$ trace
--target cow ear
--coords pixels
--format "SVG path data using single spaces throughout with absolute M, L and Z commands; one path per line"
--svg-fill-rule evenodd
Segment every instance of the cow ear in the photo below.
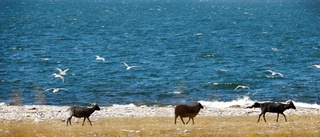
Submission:
M 285 103 L 289 104 L 292 103 L 292 102 L 293 101 L 289 100 Z

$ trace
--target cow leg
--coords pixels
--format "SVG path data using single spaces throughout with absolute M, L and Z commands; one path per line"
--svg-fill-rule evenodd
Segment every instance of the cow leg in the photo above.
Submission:
M 66 125 L 67 127 L 69 122 L 71 127 L 71 122 L 72 116 L 67 119 L 67 123 Z
M 284 117 L 286 122 L 287 122 L 287 120 L 285 114 L 281 113 Z
M 185 123 L 182 117 L 180 115 L 180 117 L 182 121 L 184 125 Z
M 188 124 L 191 118 L 190 116 L 189 119 L 186 123 L 187 124 Z
M 263 113 L 261 113 L 258 118 L 257 124 L 258 122 L 259 124 L 260 118 Z
M 178 117 L 178 115 L 176 115 L 175 118 L 174 122 L 176 125 L 176 121 Z
M 84 123 L 86 118 L 85 116 L 83 122 L 82 126 L 84 126 Z
M 263 115 L 263 116 L 265 123 L 266 121 L 265 116 L 265 112 Z
M 194 125 L 194 118 L 192 116 L 192 121 Z
M 88 120 L 91 126 L 92 126 L 92 124 L 88 116 L 87 118 Z

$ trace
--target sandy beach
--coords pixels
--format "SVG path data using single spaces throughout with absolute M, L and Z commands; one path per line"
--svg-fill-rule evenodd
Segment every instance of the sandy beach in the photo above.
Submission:
M 28 119 L 40 119 L 44 120 L 49 119 L 64 119 L 67 115 L 66 111 L 70 106 L 58 106 L 36 105 L 13 106 L 7 105 L 0 105 L 0 119 L 3 120 Z M 108 106 L 100 106 L 101 110 L 100 111 L 96 111 L 90 116 L 97 118 L 120 117 L 174 117 L 174 106 L 159 107 L 155 106 L 149 107 L 151 106 L 136 106 L 132 104 L 128 105 L 120 106 L 122 105 Z M 261 111 L 260 108 L 256 108 L 250 109 L 246 108 L 243 106 L 233 106 L 235 107 L 223 108 L 214 108 L 206 107 L 199 112 L 198 116 L 255 116 L 259 115 Z M 297 110 L 290 109 L 285 111 L 285 115 L 301 115 L 320 114 L 320 109 L 316 108 L 311 108 L 297 107 Z
M 82 127 L 82 120 L 72 120 L 72 126 L 66 126 L 65 122 L 67 115 L 66 111 L 68 106 L 25 105 L 23 106 L 12 106 L 4 104 L 0 106 L 0 136 L 6 137 L 19 136 L 121 136 L 132 136 L 136 137 L 145 136 L 143 137 L 154 136 L 168 137 L 177 136 L 200 136 L 198 137 L 207 136 L 276 136 L 320 136 L 320 128 L 319 124 L 320 112 L 319 108 L 307 108 L 299 107 L 295 110 L 290 109 L 284 112 L 287 116 L 288 122 L 285 122 L 281 115 L 278 122 L 276 122 L 276 114 L 267 113 L 266 117 L 267 121 L 258 123 L 256 121 L 260 112 L 260 108 L 248 109 L 243 106 L 235 106 L 227 108 L 213 108 L 207 107 L 203 108 L 195 119 L 195 124 L 191 124 L 183 125 L 180 119 L 174 125 L 174 106 L 159 107 L 155 106 L 136 106 L 132 104 L 128 105 L 100 106 L 101 110 L 93 113 L 90 118 L 92 122 L 93 127 L 87 122 Z

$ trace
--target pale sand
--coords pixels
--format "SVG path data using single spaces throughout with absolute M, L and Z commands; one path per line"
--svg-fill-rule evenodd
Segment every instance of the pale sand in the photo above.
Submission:
M 66 110 L 70 107 L 66 106 L 57 106 L 35 105 L 13 106 L 4 105 L 0 105 L 0 120 L 20 120 L 25 118 L 39 120 L 39 119 L 43 120 L 50 119 L 59 119 L 63 120 L 67 118 L 67 114 Z M 106 117 L 170 117 L 174 118 L 174 106 L 160 107 L 138 106 L 116 106 L 104 107 L 100 106 L 101 110 L 100 111 L 96 111 L 90 116 L 95 118 Z M 258 116 L 261 112 L 260 108 L 249 109 L 241 107 L 235 108 L 225 108 L 221 109 L 215 108 L 206 108 L 206 107 L 199 112 L 198 116 Z M 314 108 L 307 108 L 297 107 L 297 110 L 290 109 L 285 111 L 284 114 L 289 115 L 302 115 L 315 114 L 320 115 L 320 109 Z

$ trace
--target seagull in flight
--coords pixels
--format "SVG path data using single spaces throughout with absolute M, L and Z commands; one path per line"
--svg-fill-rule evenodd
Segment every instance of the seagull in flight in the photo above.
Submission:
M 316 67 L 316 68 L 320 69 L 320 65 L 313 64 L 312 66 Z
M 63 84 L 64 82 L 64 77 L 62 75 L 54 73 L 55 74 L 51 74 L 56 78 L 58 78 L 62 79 Z
M 271 70 L 265 70 L 268 72 L 272 73 L 273 77 L 275 75 L 280 75 L 282 77 L 284 76 L 279 72 L 275 72 Z
M 251 91 L 250 87 L 241 85 L 239 85 L 233 90 L 235 91 L 239 88 L 248 88 L 249 90 L 250 91 Z
M 137 67 L 139 66 L 129 66 L 127 63 L 123 62 L 122 62 L 127 68 L 125 69 L 130 70 L 132 68 Z
M 66 73 L 69 69 L 69 68 L 65 70 L 59 69 L 61 68 L 57 68 L 55 69 L 59 70 L 60 75 L 62 76 L 66 75 Z
M 104 60 L 106 59 L 97 55 L 96 56 L 96 60 L 106 61 Z
M 53 93 L 56 93 L 60 91 L 61 90 L 69 91 L 67 89 L 63 88 L 50 88 L 45 90 L 46 91 L 53 90 Z

